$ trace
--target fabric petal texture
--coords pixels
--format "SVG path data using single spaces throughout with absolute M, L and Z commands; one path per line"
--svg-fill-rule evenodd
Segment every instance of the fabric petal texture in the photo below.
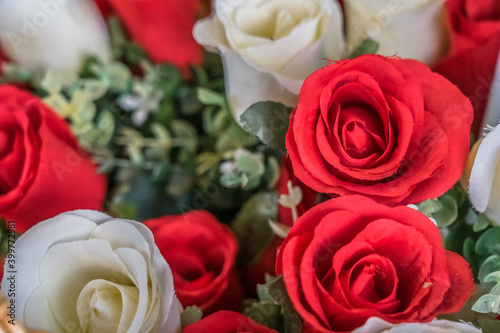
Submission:
M 362 196 L 353 195 L 332 199 L 315 206 L 299 218 L 280 248 L 276 264 L 276 272 L 283 275 L 288 293 L 296 309 L 303 319 L 305 332 L 349 332 L 363 325 L 370 317 L 378 317 L 390 323 L 422 323 L 431 321 L 438 313 L 451 313 L 459 310 L 474 290 L 474 281 L 467 262 L 459 255 L 444 250 L 438 228 L 426 216 L 415 210 L 405 206 L 389 207 Z

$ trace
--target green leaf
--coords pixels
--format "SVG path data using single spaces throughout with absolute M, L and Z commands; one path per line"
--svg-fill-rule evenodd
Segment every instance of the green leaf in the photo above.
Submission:
M 474 232 L 478 232 L 483 230 L 487 228 L 491 225 L 491 221 L 483 214 L 479 214 L 479 215 L 475 222 L 473 226 L 473 230 Z
M 274 235 L 268 224 L 268 219 L 276 220 L 278 206 L 277 201 L 278 195 L 274 190 L 273 192 L 259 193 L 253 196 L 245 203 L 236 217 L 233 221 L 231 226 L 240 244 L 239 260 L 245 262 L 249 262 L 257 256 L 268 244 L 268 243 Z
M 302 321 L 300 317 L 294 307 L 287 292 L 284 280 L 281 274 L 268 284 L 268 292 L 271 297 L 275 302 L 277 304 L 281 306 L 283 316 L 284 316 L 285 329 L 285 333 L 300 333 L 302 330 Z
M 477 320 L 479 326 L 483 331 L 483 333 L 496 333 L 500 332 L 500 321 L 490 318 L 484 317 L 482 317 Z
M 256 302 L 247 307 L 242 314 L 250 318 L 255 322 L 259 324 L 264 325 L 270 328 L 275 330 L 279 330 L 282 323 L 280 310 L 280 306 L 276 304 L 273 300 L 264 300 L 262 301 Z
M 476 246 L 476 252 L 481 255 L 486 255 L 496 253 L 500 254 L 500 226 L 497 226 L 490 229 L 483 233 L 477 241 Z
M 456 202 L 453 197 L 446 194 L 439 198 L 440 207 L 438 211 L 433 213 L 432 217 L 436 220 L 438 227 L 446 227 L 450 225 L 457 219 L 458 215 L 458 207 Z
M 226 102 L 224 96 L 218 93 L 208 89 L 207 88 L 199 87 L 197 90 L 197 94 L 199 101 L 200 101 L 204 104 L 209 105 L 214 105 L 223 108 L 226 106 Z
M 237 124 L 232 122 L 230 126 L 223 132 L 221 136 L 217 139 L 215 147 L 216 152 L 222 155 L 230 151 L 233 151 L 239 148 L 252 145 L 256 142 L 256 139 L 250 135 Z
M 369 37 L 367 37 L 364 41 L 349 54 L 346 58 L 347 59 L 353 59 L 360 56 L 368 54 L 376 54 L 379 48 L 380 44 Z
M 241 116 L 240 120 L 244 129 L 258 138 L 265 144 L 274 149 L 286 152 L 285 140 L 289 125 L 289 119 L 293 109 L 277 102 L 258 102 L 249 107 Z
M 202 310 L 198 306 L 194 305 L 185 308 L 181 315 L 181 324 L 183 328 L 187 327 L 189 325 L 194 323 L 198 321 L 202 318 L 203 314 Z
M 492 273 L 500 271 L 500 257 L 496 255 L 492 255 L 485 260 L 484 261 L 481 265 L 480 270 L 479 268 L 478 278 L 480 282 L 483 286 L 487 286 L 491 283 L 485 282 L 485 278 Z

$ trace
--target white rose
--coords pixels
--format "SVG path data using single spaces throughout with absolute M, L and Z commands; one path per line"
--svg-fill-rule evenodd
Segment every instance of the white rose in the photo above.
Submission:
M 426 323 L 416 323 L 394 324 L 389 323 L 377 317 L 372 317 L 361 327 L 356 329 L 351 333 L 409 333 L 407 332 L 416 333 L 481 333 L 482 331 L 470 324 L 445 320 L 436 320 Z
M 500 225 L 500 125 L 498 125 L 478 143 L 471 151 L 465 173 L 469 173 L 467 171 L 473 163 L 472 170 L 470 171 L 469 188 L 469 197 L 476 210 L 483 213 L 498 225 Z
M 16 319 L 30 327 L 56 332 L 84 333 L 89 332 L 154 332 L 169 333 L 180 332 L 180 314 L 182 307 L 174 292 L 172 272 L 155 244 L 151 231 L 141 223 L 122 219 L 114 219 L 102 213 L 85 210 L 64 213 L 36 225 L 20 237 L 15 244 L 16 258 L 15 291 Z M 1 289 L 7 296 L 10 284 L 11 269 L 6 265 Z
M 50 68 L 71 74 L 77 72 L 85 56 L 94 55 L 104 60 L 108 60 L 110 56 L 107 28 L 97 8 L 91 0 L 0 0 L 0 47 L 9 58 L 25 68 L 33 71 L 46 68 Z
M 194 37 L 200 44 L 218 49 L 221 53 L 224 64 L 227 96 L 236 120 L 251 105 L 260 101 L 276 101 L 292 107 L 296 105 L 300 89 L 305 78 L 328 63 L 325 59 L 339 60 L 343 52 L 343 20 L 340 6 L 336 0 L 215 0 L 213 15 L 196 23 L 194 30 Z
M 392 56 L 396 55 L 403 58 L 409 58 L 418 60 L 428 65 L 434 63 L 445 50 L 446 44 L 446 35 L 447 31 L 445 27 L 443 0 L 344 0 L 347 42 L 349 51 L 356 48 L 367 36 L 380 43 L 380 47 L 377 53 L 386 56 Z

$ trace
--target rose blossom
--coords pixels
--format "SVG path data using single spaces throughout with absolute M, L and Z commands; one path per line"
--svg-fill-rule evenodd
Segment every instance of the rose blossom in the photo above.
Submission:
M 151 231 L 141 223 L 129 220 L 115 219 L 97 211 L 82 210 L 64 213 L 36 225 L 18 239 L 16 243 L 16 314 L 18 319 L 29 327 L 43 329 L 55 332 L 163 332 L 167 333 L 180 332 L 180 313 L 182 308 L 175 294 L 171 270 L 155 244 Z M 7 268 L 6 266 L 1 290 L 5 293 L 9 285 Z
M 315 72 L 306 80 L 300 94 L 298 107 L 292 113 L 286 140 L 286 145 L 296 176 L 308 186 L 319 192 L 342 195 L 362 194 L 391 205 L 415 203 L 440 196 L 453 186 L 460 177 L 467 158 L 469 147 L 469 131 L 472 120 L 472 108 L 469 101 L 454 85 L 418 61 L 372 55 L 365 55 L 352 60 L 343 60 Z
M 475 116 L 472 128 L 474 134 L 479 135 L 484 126 L 485 114 L 494 78 L 495 69 L 500 55 L 500 7 L 497 0 L 447 0 L 446 5 L 449 26 L 451 30 L 451 49 L 446 59 L 436 66 L 435 70 L 457 85 L 470 99 L 474 108 Z M 498 114 L 495 121 L 489 125 L 495 125 L 498 120 Z M 498 113 L 497 109 L 492 111 Z
M 179 67 L 187 74 L 189 65 L 201 65 L 203 58 L 203 51 L 199 44 L 195 41 L 192 35 L 193 27 L 196 21 L 208 8 L 208 0 L 152 0 L 148 1 L 134 0 L 98 0 L 98 4 L 102 11 L 106 12 L 106 2 L 118 15 L 128 29 L 133 38 L 145 49 L 153 61 L 171 63 Z
M 347 42 L 350 50 L 360 45 L 365 38 L 369 37 L 378 42 L 379 46 L 377 53 L 386 56 L 396 56 L 418 60 L 428 65 L 433 64 L 446 50 L 446 31 L 444 21 L 444 0 L 344 0 Z
M 179 215 L 172 215 L 150 220 L 144 222 L 152 231 L 159 249 L 168 262 L 173 272 L 175 290 L 183 306 L 198 305 L 205 315 L 221 309 L 231 309 L 238 310 L 244 297 L 234 266 L 238 249 L 238 242 L 228 226 L 222 224 L 212 215 L 206 211 L 199 210 Z
M 23 232 L 38 222 L 68 210 L 81 209 L 101 209 L 107 189 L 106 176 L 97 174 L 96 166 L 89 155 L 81 149 L 67 122 L 37 98 L 28 92 L 9 85 L 2 85 L 0 89 L 0 217 L 10 220 L 16 221 L 16 232 Z
M 485 136 L 482 140 L 478 141 L 471 151 L 469 156 L 469 160 L 466 168 L 464 172 L 464 181 L 468 183 L 469 197 L 473 205 L 478 211 L 483 213 L 496 224 L 500 226 L 500 168 L 498 167 L 500 163 L 500 125 L 498 125 Z
M 50 68 L 59 70 L 69 74 L 75 74 L 79 69 L 85 56 L 95 55 L 104 60 L 110 59 L 110 54 L 107 30 L 104 22 L 99 12 L 91 0 L 29 0 L 25 1 L 0 1 L 0 44 L 2 49 L 8 57 L 26 69 L 37 70 Z
M 299 218 L 284 241 L 278 254 L 276 265 L 277 274 L 283 274 L 286 287 L 292 302 L 304 321 L 304 332 L 346 332 L 361 326 L 371 317 L 379 317 L 392 323 L 425 322 L 432 320 L 437 314 L 457 312 L 474 290 L 474 281 L 467 262 L 457 254 L 443 249 L 438 228 L 424 215 L 406 206 L 392 208 L 361 196 L 347 196 L 330 200 L 315 206 Z
M 340 6 L 336 0 L 215 0 L 212 16 L 197 23 L 194 29 L 195 39 L 202 45 L 218 48 L 223 58 L 226 84 L 226 92 L 235 118 L 238 122 L 240 115 L 251 105 L 260 101 L 276 101 L 291 106 L 295 106 L 300 88 L 306 77 L 325 64 L 325 58 L 338 60 L 343 53 L 343 20 Z
M 227 333 L 244 333 L 248 332 L 257 333 L 277 333 L 276 331 L 265 326 L 256 323 L 250 318 L 236 312 L 226 311 L 219 311 L 193 324 L 187 326 L 183 332 L 184 333 L 204 333 L 208 332 Z
M 387 322 L 377 317 L 373 317 L 367 320 L 365 325 L 356 329 L 351 333 L 406 333 L 410 332 L 415 333 L 481 333 L 482 331 L 471 324 L 460 322 L 456 322 L 445 320 L 434 320 L 428 323 L 407 323 L 396 325 Z

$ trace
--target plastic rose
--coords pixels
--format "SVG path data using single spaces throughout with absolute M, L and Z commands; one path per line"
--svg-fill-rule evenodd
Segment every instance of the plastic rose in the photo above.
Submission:
M 72 74 L 78 70 L 84 57 L 90 55 L 95 55 L 104 60 L 108 59 L 110 55 L 107 31 L 103 20 L 92 0 L 28 0 L 26 1 L 0 1 L 0 46 L 4 53 L 11 59 L 26 69 L 35 70 L 46 68 L 52 68 Z
M 286 138 L 287 150 L 296 176 L 306 185 L 319 192 L 334 195 L 361 194 L 390 205 L 417 203 L 441 196 L 456 183 L 463 171 L 469 152 L 469 133 L 473 115 L 472 107 L 468 99 L 451 83 L 418 61 L 375 55 L 364 55 L 351 60 L 343 60 L 320 69 L 307 78 L 301 90 L 299 104 L 290 116 L 290 125 Z
M 470 170 L 469 187 L 469 196 L 472 203 L 476 209 L 484 214 L 498 225 L 500 225 L 500 168 L 498 168 L 500 160 L 500 126 L 497 126 L 479 142 L 476 145 L 471 151 L 465 173 L 468 174 L 468 169 Z
M 446 31 L 444 21 L 444 10 L 443 6 L 444 0 L 344 0 L 347 40 L 348 49 L 352 49 L 360 45 L 367 36 L 380 43 L 378 53 L 385 56 L 391 56 L 396 55 L 403 58 L 409 58 L 418 60 L 428 65 L 434 63 L 446 50 Z
M 5 267 L 2 291 L 8 290 L 10 271 L 16 269 L 16 318 L 28 327 L 47 330 L 53 332 L 156 332 L 169 333 L 180 332 L 180 313 L 182 308 L 174 292 L 172 272 L 154 242 L 152 233 L 141 223 L 129 220 L 115 219 L 97 211 L 82 210 L 64 213 L 36 225 L 18 239 L 16 243 L 16 267 Z
M 299 217 L 283 242 L 276 259 L 276 274 L 282 274 L 290 298 L 295 308 L 304 321 L 303 333 L 349 332 L 365 324 L 370 317 L 378 317 L 395 324 L 429 322 L 440 314 L 453 313 L 460 310 L 474 290 L 474 281 L 468 263 L 458 254 L 444 249 L 439 231 L 429 218 L 414 209 L 403 206 L 387 207 L 366 197 L 350 195 L 329 200 L 315 206 Z
M 221 309 L 231 309 L 238 310 L 244 297 L 242 289 L 234 266 L 238 250 L 238 243 L 230 228 L 217 220 L 215 216 L 204 210 L 195 210 L 184 214 L 165 216 L 145 221 L 144 224 L 151 229 L 161 253 L 169 263 L 173 273 L 175 289 L 179 299 L 184 307 L 196 305 L 207 315 Z
M 399 324 L 397 325 L 389 323 L 377 317 L 372 317 L 367 321 L 365 325 L 353 331 L 352 333 L 405 333 L 409 332 L 418 333 L 481 333 L 481 330 L 473 326 L 473 325 L 461 322 L 456 322 L 445 320 L 435 320 L 428 323 L 413 323 Z
M 214 4 L 214 12 L 212 16 L 200 21 L 195 25 L 194 32 L 195 39 L 202 45 L 218 48 L 222 55 L 224 64 L 227 96 L 236 120 L 251 105 L 260 101 L 277 101 L 289 106 L 295 106 L 301 86 L 306 77 L 327 63 L 325 58 L 337 60 L 341 57 L 343 50 L 343 23 L 340 5 L 335 0 L 216 0 Z

